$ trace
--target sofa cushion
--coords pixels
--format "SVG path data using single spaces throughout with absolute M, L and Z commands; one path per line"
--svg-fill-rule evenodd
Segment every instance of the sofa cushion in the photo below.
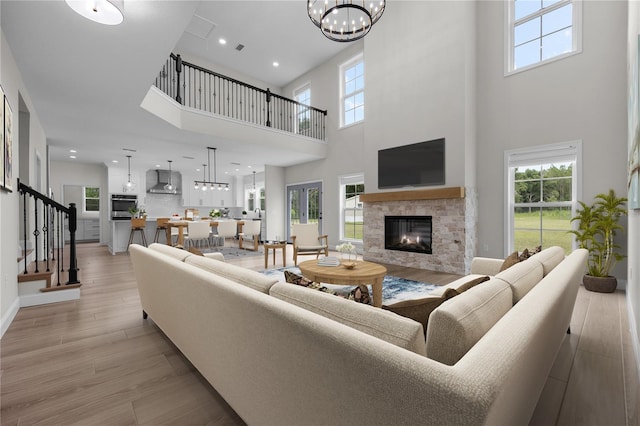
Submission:
M 153 243 L 148 247 L 155 251 L 174 258 L 178 260 L 183 261 L 188 257 L 193 255 L 189 251 L 174 247 L 164 244 L 157 243 Z
M 401 316 L 409 318 L 422 324 L 425 334 L 430 313 L 447 300 L 460 294 L 454 289 L 448 287 L 441 296 L 429 296 L 425 298 L 401 301 L 390 305 L 383 305 L 382 309 L 391 311 Z
M 442 296 L 448 288 L 455 289 L 459 294 L 483 282 L 487 281 L 491 278 L 487 275 L 475 274 L 469 274 L 443 286 L 441 286 L 434 290 L 429 293 L 429 296 Z
M 268 293 L 271 286 L 278 282 L 278 279 L 274 277 L 269 277 L 258 272 L 254 271 L 235 265 L 230 264 L 216 259 L 192 255 L 185 259 L 185 263 L 190 264 L 201 269 L 208 271 L 264 293 Z
M 466 352 L 478 342 L 482 337 L 512 306 L 512 292 L 510 286 L 501 280 L 494 278 L 487 282 L 476 286 L 461 294 L 444 302 L 430 314 L 428 323 L 426 339 L 426 349 L 427 357 L 444 364 L 452 365 L 462 358 Z
M 545 276 L 559 264 L 564 260 L 565 256 L 564 249 L 558 246 L 552 246 L 536 254 L 535 256 L 531 257 L 530 261 L 535 261 L 541 264 L 543 268 L 543 275 Z
M 277 283 L 268 291 L 272 296 L 320 315 L 370 335 L 421 355 L 425 355 L 425 341 L 422 326 L 417 322 L 384 310 L 363 304 L 351 302 L 342 298 L 319 292 L 313 291 L 297 286 L 284 283 Z
M 543 268 L 540 262 L 535 261 L 535 256 L 526 261 L 518 263 L 494 276 L 494 277 L 502 280 L 511 286 L 513 294 L 513 305 L 521 299 L 543 278 Z

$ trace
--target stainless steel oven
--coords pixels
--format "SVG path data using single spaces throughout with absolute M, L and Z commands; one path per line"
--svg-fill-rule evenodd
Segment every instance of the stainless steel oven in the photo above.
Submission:
M 111 220 L 130 220 L 132 217 L 128 210 L 132 207 L 135 207 L 137 204 L 137 195 L 123 194 L 112 194 L 111 201 Z

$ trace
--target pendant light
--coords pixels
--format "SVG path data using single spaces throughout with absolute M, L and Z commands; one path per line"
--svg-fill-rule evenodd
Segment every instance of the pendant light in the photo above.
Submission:
M 167 160 L 169 164 L 169 177 L 168 182 L 164 187 L 165 190 L 169 191 L 173 191 L 174 189 L 173 185 L 172 184 L 172 160 Z
M 131 180 L 131 155 L 126 155 L 126 156 L 128 160 L 128 177 L 127 181 L 123 186 L 123 192 L 127 192 L 132 191 L 135 189 L 135 185 Z

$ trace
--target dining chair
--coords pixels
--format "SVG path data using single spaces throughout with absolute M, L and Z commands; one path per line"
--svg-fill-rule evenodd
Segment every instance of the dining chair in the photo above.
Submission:
M 205 242 L 210 249 L 209 239 L 210 235 L 210 226 L 209 222 L 203 221 L 189 221 L 187 225 L 187 234 L 185 237 L 185 247 L 190 246 L 194 246 L 196 242 Z
M 222 240 L 222 247 L 224 247 L 227 239 L 232 237 L 234 240 L 237 235 L 237 220 L 219 220 L 217 226 L 217 230 L 216 237 L 221 238 Z
M 318 223 L 310 223 L 308 224 L 293 224 L 291 237 L 293 245 L 293 253 L 294 263 L 297 267 L 297 256 L 307 254 L 315 254 L 317 259 L 322 252 L 328 257 L 328 235 L 319 235 L 318 227 Z

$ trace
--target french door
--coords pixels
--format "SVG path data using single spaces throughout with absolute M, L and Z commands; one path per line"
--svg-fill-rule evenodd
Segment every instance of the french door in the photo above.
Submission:
M 322 236 L 322 181 L 302 184 L 287 186 L 287 241 L 292 234 L 292 225 L 298 223 L 318 223 L 319 233 Z

